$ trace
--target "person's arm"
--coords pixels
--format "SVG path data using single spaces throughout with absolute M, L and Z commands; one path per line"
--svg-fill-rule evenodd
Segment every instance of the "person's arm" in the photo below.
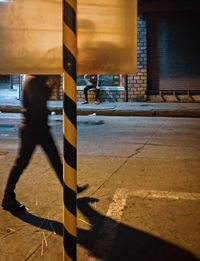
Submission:
M 92 85 L 92 84 L 87 78 L 86 79 L 87 75 L 87 74 L 84 75 L 84 79 L 87 85 Z
M 27 109 L 28 109 L 29 105 L 29 100 L 27 92 L 27 83 L 28 85 L 27 80 L 25 80 L 23 88 L 22 99 L 22 103 L 24 108 Z
M 96 88 L 99 89 L 100 88 L 99 83 L 99 75 L 97 75 L 97 84 Z

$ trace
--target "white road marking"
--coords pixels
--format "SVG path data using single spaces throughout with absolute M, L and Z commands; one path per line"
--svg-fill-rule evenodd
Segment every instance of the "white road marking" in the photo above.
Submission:
M 95 242 L 93 251 L 98 255 L 96 256 L 100 256 L 103 258 L 99 259 L 92 256 L 88 257 L 88 261 L 96 261 L 107 260 L 111 253 L 112 247 L 117 231 L 119 225 L 122 217 L 124 208 L 126 205 L 126 201 L 128 196 L 132 196 L 146 198 L 166 199 L 183 200 L 200 200 L 200 193 L 175 192 L 169 191 L 144 190 L 139 190 L 131 191 L 124 188 L 121 188 L 116 190 L 112 201 L 109 206 L 103 225 L 99 233 Z
M 179 192 L 165 191 L 147 190 L 137 190 L 129 193 L 129 195 L 134 196 L 146 198 L 150 198 L 165 199 L 186 200 L 200 200 L 200 193 L 195 193 Z
M 128 190 L 124 189 L 117 189 L 116 191 L 113 199 L 109 206 L 103 225 L 98 235 L 94 245 L 94 253 L 101 256 L 103 258 L 101 259 L 96 258 L 92 257 L 89 257 L 88 260 L 89 261 L 108 260 L 104 258 L 107 258 L 111 255 L 112 245 L 117 232 L 117 229 L 120 223 L 123 212 L 123 210 L 126 204 L 126 200 L 128 196 Z

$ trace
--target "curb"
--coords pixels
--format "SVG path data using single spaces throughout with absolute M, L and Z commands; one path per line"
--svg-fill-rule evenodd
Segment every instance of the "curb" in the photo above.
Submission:
M 22 113 L 23 112 L 23 108 L 19 106 L 0 106 L 0 112 L 7 113 Z
M 160 109 L 154 110 L 156 109 L 150 110 L 117 110 L 113 109 L 109 110 L 105 109 L 77 109 L 77 115 L 87 115 L 94 114 L 104 116 L 130 116 L 157 117 L 185 117 L 196 118 L 200 118 L 200 110 L 164 110 Z M 22 107 L 18 106 L 0 106 L 0 112 L 7 113 L 22 113 L 24 109 Z M 52 107 L 48 109 L 51 111 L 49 112 L 53 112 L 56 114 L 62 114 L 63 110 L 62 108 Z
M 185 117 L 196 118 L 200 118 L 200 111 L 193 110 L 187 111 L 175 110 L 177 111 L 161 110 L 142 110 L 142 111 L 118 110 L 78 110 L 78 115 L 87 115 L 95 113 L 96 115 L 107 116 L 130 116 L 156 117 Z

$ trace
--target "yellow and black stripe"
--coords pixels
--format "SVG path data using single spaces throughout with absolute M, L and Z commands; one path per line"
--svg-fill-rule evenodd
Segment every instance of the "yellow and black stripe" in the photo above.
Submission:
M 64 249 L 63 260 L 76 260 L 76 239 L 77 235 L 76 206 L 77 180 L 76 170 L 77 166 L 77 133 L 76 110 L 76 64 L 77 48 L 76 25 L 76 16 L 77 0 L 63 0 L 63 71 L 63 78 L 64 98 L 63 96 L 64 103 L 63 116 L 64 150 L 63 170 L 64 204 L 64 227 L 63 231 L 64 245 Z

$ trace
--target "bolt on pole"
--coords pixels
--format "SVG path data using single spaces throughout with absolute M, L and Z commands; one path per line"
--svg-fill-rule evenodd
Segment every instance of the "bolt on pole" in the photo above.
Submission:
M 64 147 L 63 170 L 64 207 L 63 236 L 64 249 L 63 250 L 63 261 L 77 261 L 77 254 L 76 256 L 77 248 L 76 244 L 77 238 L 77 218 L 76 207 L 77 185 L 77 129 L 76 96 L 76 67 L 77 47 L 76 24 L 76 20 L 77 0 L 63 0 L 63 91 L 63 131 Z

